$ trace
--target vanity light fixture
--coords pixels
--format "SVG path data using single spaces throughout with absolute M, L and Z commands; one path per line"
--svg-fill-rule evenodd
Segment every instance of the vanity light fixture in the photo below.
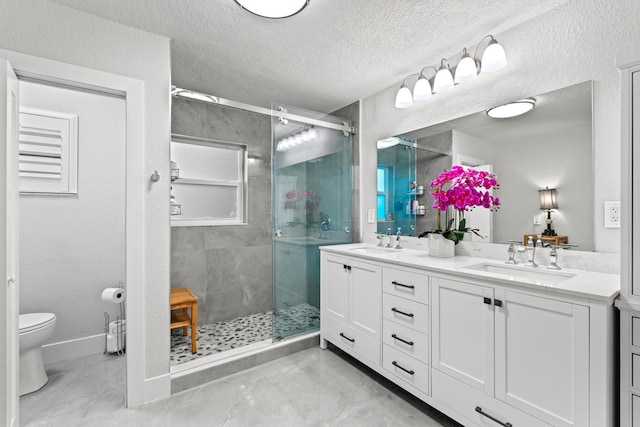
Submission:
M 552 221 L 551 216 L 551 209 L 558 209 L 557 197 L 557 193 L 556 189 L 550 189 L 547 187 L 543 190 L 539 190 L 540 204 L 540 210 L 547 210 L 547 217 L 546 221 L 547 227 L 542 234 L 549 236 L 555 236 L 556 232 L 551 228 Z
M 266 18 L 277 19 L 290 17 L 300 12 L 309 4 L 310 0 L 234 0 L 241 8 L 255 15 Z
M 220 100 L 215 96 L 202 93 L 190 90 L 178 88 L 173 85 L 171 92 L 171 96 L 179 97 L 196 100 L 209 103 L 213 103 L 218 104 Z
M 434 93 L 438 93 L 448 91 L 454 88 L 454 83 L 453 76 L 450 69 L 450 65 L 447 59 L 443 58 L 441 61 L 441 64 L 434 78 L 433 89 Z M 445 65 L 445 60 L 447 64 Z
M 454 69 L 453 75 L 448 58 L 443 58 L 438 69 L 433 66 L 424 67 L 420 74 L 411 74 L 404 79 L 396 95 L 395 104 L 397 108 L 407 108 L 412 106 L 414 101 L 421 101 L 430 98 L 432 94 L 449 91 L 457 85 L 475 80 L 479 73 L 499 71 L 507 64 L 506 55 L 504 49 L 492 35 L 486 35 L 477 45 L 473 56 L 469 55 L 466 48 L 463 48 L 461 58 Z M 413 92 L 407 87 L 406 80 L 413 76 L 418 76 Z M 437 71 L 431 81 L 424 76 L 424 70 L 430 67 Z M 477 59 L 478 50 L 485 40 L 489 42 L 484 49 L 481 60 Z
M 317 130 L 312 126 L 301 131 L 296 132 L 285 137 L 279 140 L 276 145 L 276 151 L 283 152 L 300 145 L 317 140 L 318 136 Z
M 526 113 L 530 111 L 535 107 L 536 103 L 535 98 L 527 98 L 516 101 L 498 106 L 486 110 L 486 113 L 489 117 L 501 119 L 504 118 L 510 118 L 518 116 Z

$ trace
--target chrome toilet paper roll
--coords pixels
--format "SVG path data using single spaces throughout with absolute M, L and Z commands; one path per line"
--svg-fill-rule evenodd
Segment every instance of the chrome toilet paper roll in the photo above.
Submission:
M 125 297 L 125 290 L 121 288 L 106 288 L 103 292 L 101 298 L 103 302 L 116 303 L 120 303 L 124 301 Z

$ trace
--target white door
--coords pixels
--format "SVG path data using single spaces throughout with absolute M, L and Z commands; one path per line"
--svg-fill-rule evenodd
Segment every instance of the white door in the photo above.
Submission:
M 348 302 L 349 294 L 348 285 L 349 277 L 347 267 L 348 260 L 346 258 L 331 256 L 327 256 L 322 258 L 321 288 L 323 292 L 323 299 L 322 304 L 323 315 L 329 315 L 340 321 L 346 325 L 348 320 Z
M 18 426 L 18 277 L 18 137 L 19 87 L 17 78 L 10 65 L 6 60 L 0 58 L 0 120 L 0 134 L 3 135 L 4 147 L 0 151 L 0 242 L 6 242 L 0 245 L 0 267 L 2 275 L 7 284 L 0 286 L 0 304 L 2 308 L 0 316 L 0 339 L 2 347 L 0 354 L 1 365 L 0 370 L 0 402 L 2 409 L 0 413 L 6 426 Z
M 500 307 L 495 306 L 496 398 L 501 400 L 552 425 L 562 427 L 589 425 L 589 307 L 508 291 L 496 290 L 496 300 L 503 301 Z
M 433 367 L 446 374 L 491 396 L 494 392 L 494 327 L 493 288 L 439 278 L 433 278 L 432 301 Z
M 348 271 L 350 277 L 349 300 L 349 326 L 377 340 L 380 340 L 381 332 L 381 313 L 380 309 L 382 290 L 382 275 L 380 266 L 356 261 L 349 259 Z

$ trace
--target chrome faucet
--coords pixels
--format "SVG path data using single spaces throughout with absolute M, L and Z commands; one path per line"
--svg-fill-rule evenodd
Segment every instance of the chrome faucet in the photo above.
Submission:
M 546 269 L 552 269 L 559 270 L 562 268 L 557 265 L 558 256 L 557 249 L 558 245 L 552 245 L 552 248 L 549 256 L 550 260 L 550 265 L 546 267 L 548 268 Z
M 394 247 L 394 249 L 402 249 L 401 244 L 400 246 L 401 234 L 401 228 L 399 227 L 398 226 L 397 230 L 395 242 Z
M 331 230 L 331 226 L 332 220 L 330 216 L 325 214 L 321 216 L 321 230 L 324 231 L 329 231 Z
M 391 232 L 391 228 L 388 228 L 387 231 L 386 235 L 387 239 L 387 245 L 384 247 L 388 248 L 392 248 L 393 247 L 391 241 L 392 243 Z
M 535 262 L 535 255 L 536 241 L 532 238 L 534 237 L 530 236 L 527 243 L 526 250 L 528 258 L 528 261 L 523 265 L 530 267 L 538 267 L 538 266 Z
M 379 247 L 383 247 L 383 241 L 384 239 L 382 234 L 377 234 L 376 238 L 379 240 L 378 244 L 375 246 Z
M 516 262 L 515 257 L 516 249 L 515 251 L 514 241 L 509 241 L 509 246 L 508 251 L 509 257 L 507 261 L 504 263 L 509 264 L 517 264 L 517 260 Z

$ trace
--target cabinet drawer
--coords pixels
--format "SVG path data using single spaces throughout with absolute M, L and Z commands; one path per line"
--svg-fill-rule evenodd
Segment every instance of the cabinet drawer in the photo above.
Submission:
M 425 304 L 429 304 L 429 291 L 428 276 L 422 274 L 389 268 L 383 268 L 383 291 L 387 293 L 416 301 Z
M 416 388 L 425 394 L 429 394 L 429 369 L 427 365 L 387 345 L 383 345 L 383 365 L 384 369 L 391 373 L 396 377 L 406 383 Z
M 429 306 L 409 300 L 385 293 L 383 296 L 383 317 L 416 330 L 423 333 L 428 334 L 429 330 Z
M 534 417 L 504 403 L 449 376 L 434 369 L 432 373 L 432 397 L 465 417 L 480 426 L 498 426 L 500 425 L 476 410 L 476 408 L 480 408 L 482 412 L 491 416 L 503 423 L 510 423 L 514 426 L 541 427 L 549 427 L 550 425 Z
M 383 319 L 383 343 L 412 357 L 423 363 L 429 364 L 429 346 L 428 335 L 415 330 L 387 319 Z
M 380 343 L 372 338 L 330 317 L 323 318 L 321 327 L 324 338 L 329 340 L 335 345 L 350 354 L 356 356 L 360 356 L 376 366 L 380 366 Z
M 632 345 L 640 347 L 640 318 L 632 316 L 631 317 L 632 326 L 631 324 L 632 335 Z
M 640 354 L 632 353 L 631 352 L 632 383 L 632 387 L 640 388 Z

